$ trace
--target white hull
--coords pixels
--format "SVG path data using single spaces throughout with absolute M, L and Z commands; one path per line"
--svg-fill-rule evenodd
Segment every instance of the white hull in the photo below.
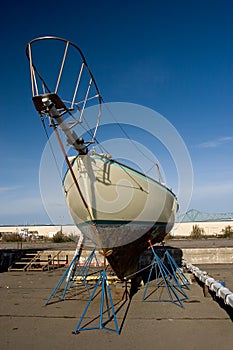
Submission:
M 170 231 L 174 224 L 177 207 L 177 200 L 174 193 L 158 182 L 145 176 L 145 175 L 120 163 L 99 155 L 75 157 L 72 162 L 72 169 L 74 173 L 81 192 L 81 196 L 69 169 L 64 179 L 64 188 L 69 209 L 72 217 L 76 225 L 80 228 L 84 235 L 88 237 L 100 248 L 108 255 L 108 259 L 113 268 L 120 277 L 124 277 L 135 270 L 139 255 L 146 249 L 148 239 L 155 243 L 163 240 L 165 235 Z M 122 255 L 126 255 L 130 254 L 135 257 L 129 259 Z M 128 265 L 126 269 L 124 265 Z

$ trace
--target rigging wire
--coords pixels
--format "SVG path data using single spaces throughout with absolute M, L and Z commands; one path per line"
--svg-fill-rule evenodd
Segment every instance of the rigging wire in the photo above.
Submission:
M 154 161 L 153 161 L 148 157 L 140 149 L 133 141 L 128 134 L 124 129 L 120 123 L 118 122 L 113 113 L 110 109 L 111 108 L 107 107 L 108 112 L 110 113 L 113 119 L 124 134 L 134 147 L 139 151 L 153 164 L 151 168 L 143 173 L 147 174 L 155 165 Z M 83 122 L 85 121 L 87 128 L 81 122 L 79 125 L 81 128 L 91 136 L 93 137 L 92 130 L 88 122 L 84 116 L 83 118 Z M 132 179 L 139 188 L 140 190 L 145 191 L 142 187 L 133 177 L 127 169 L 123 165 L 119 163 L 119 165 L 124 172 Z M 109 151 L 100 143 L 96 137 L 95 137 L 94 141 L 99 147 L 102 152 L 109 153 Z
M 53 125 L 53 128 L 56 135 L 61 149 L 65 160 L 68 167 L 71 173 L 71 175 L 73 179 L 82 201 L 89 215 L 91 222 L 94 219 L 89 207 L 82 193 L 79 185 L 76 178 L 71 165 L 68 159 L 68 157 L 63 144 L 59 135 L 56 125 Z M 50 148 L 55 161 L 56 167 L 58 171 L 59 176 L 62 183 L 62 179 L 55 154 L 53 150 L 53 149 L 48 133 L 44 122 L 44 118 L 41 116 L 42 125 L 43 125 L 46 135 L 47 136 Z
M 141 151 L 139 147 L 135 144 L 128 134 L 117 120 L 113 113 L 110 109 L 111 108 L 107 107 L 108 112 L 110 113 L 113 119 L 129 141 L 130 141 L 133 146 L 151 162 L 153 163 L 153 165 L 149 170 L 145 172 L 145 174 L 149 172 L 155 165 L 155 163 Z M 42 123 L 46 134 L 47 140 L 48 138 L 50 148 L 54 159 L 59 176 L 62 183 L 62 178 L 60 170 L 57 161 L 47 130 L 45 126 L 44 118 L 41 117 Z M 88 122 L 84 116 L 83 118 L 83 122 L 78 124 L 88 135 L 93 139 L 94 134 Z M 119 163 L 119 165 L 124 172 L 132 179 L 139 188 L 140 190 L 145 191 L 139 182 L 136 181 L 136 180 L 125 167 Z M 94 140 L 102 152 L 109 153 L 109 152 L 99 141 L 95 136 Z M 68 114 L 75 119 L 76 117 L 69 111 L 68 110 Z M 87 126 L 87 127 L 83 125 L 84 120 Z
M 45 132 L 48 142 L 52 155 L 54 159 L 56 168 L 60 179 L 62 184 L 62 177 L 59 166 L 58 165 L 57 159 L 55 155 L 55 152 L 54 152 L 50 138 L 45 124 L 44 118 L 41 115 L 41 118 L 40 118 L 42 122 L 43 128 Z
M 106 107 L 108 111 L 111 115 L 113 119 L 121 130 L 126 137 L 139 152 L 146 158 L 151 162 L 154 163 L 154 161 L 143 152 L 134 142 L 130 137 L 129 135 L 123 127 L 117 120 L 113 113 L 108 106 L 107 107 L 105 103 L 105 108 Z M 102 102 L 106 103 L 104 101 Z
M 124 172 L 132 179 L 139 188 L 140 190 L 145 191 L 142 187 L 133 177 L 130 173 L 123 165 L 119 163 L 119 165 Z M 96 137 L 95 140 L 95 141 L 97 145 L 98 145 L 101 150 L 107 154 L 110 152 L 102 145 L 101 144 L 97 139 Z M 80 124 L 81 127 L 88 132 L 84 126 Z
M 156 165 L 156 163 L 142 151 L 140 147 L 136 144 L 135 143 L 126 131 L 122 125 L 122 124 L 119 123 L 114 115 L 114 114 L 109 107 L 109 105 L 108 107 L 102 98 L 104 105 L 107 110 L 112 117 L 112 118 L 117 125 L 123 133 L 133 146 L 134 147 L 136 148 L 138 152 L 142 154 L 145 158 L 153 164 L 149 169 L 150 170 L 147 170 L 143 173 L 148 174 Z M 100 145 L 98 141 L 96 138 L 96 142 Z M 107 152 L 106 148 L 105 151 L 106 152 Z M 161 175 L 159 174 L 158 174 L 159 176 Z M 103 145 L 102 147 L 104 148 Z
M 113 113 L 110 109 L 109 107 L 106 107 L 108 111 L 111 115 L 114 121 L 126 137 L 137 150 L 146 158 L 152 163 L 153 163 L 153 166 L 148 170 L 144 173 L 148 173 L 153 167 L 155 165 L 154 160 L 153 160 L 146 155 L 134 142 L 130 137 L 123 127 L 117 120 Z M 85 121 L 87 128 L 84 125 L 80 124 L 79 124 L 89 135 L 93 137 L 94 134 L 90 131 L 92 130 L 88 122 L 84 116 L 83 118 L 83 122 Z M 105 152 L 105 153 L 109 153 L 109 151 L 99 142 L 97 138 L 95 138 L 95 142 L 97 143 L 101 150 Z

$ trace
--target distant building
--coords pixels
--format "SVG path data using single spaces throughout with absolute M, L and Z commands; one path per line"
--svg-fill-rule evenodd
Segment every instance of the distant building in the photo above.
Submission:
M 222 235 L 222 230 L 223 230 L 228 226 L 232 226 L 233 228 L 233 221 L 206 222 L 200 221 L 202 222 L 198 222 L 194 221 L 196 222 L 188 222 L 176 223 L 173 228 L 171 232 L 171 236 L 175 238 L 175 237 L 179 238 L 180 237 L 189 237 L 191 234 L 194 225 L 198 225 L 198 227 L 204 230 L 203 232 L 203 236 L 214 236 L 218 237 Z
M 233 212 L 223 213 L 207 213 L 192 209 L 184 214 L 179 214 L 177 217 L 177 221 L 172 230 L 171 235 L 175 237 L 186 237 L 190 236 L 194 225 L 196 225 L 201 229 L 203 229 L 203 236 L 220 236 L 224 233 L 222 231 L 228 226 L 233 226 Z
M 52 237 L 58 232 L 62 230 L 62 233 L 68 236 L 75 236 L 79 237 L 80 233 L 80 230 L 74 225 L 60 225 L 56 226 L 50 225 L 39 225 L 37 226 L 34 225 L 30 226 L 0 226 L 0 236 L 6 234 L 16 233 L 25 238 L 31 235 L 36 235 L 50 238 Z

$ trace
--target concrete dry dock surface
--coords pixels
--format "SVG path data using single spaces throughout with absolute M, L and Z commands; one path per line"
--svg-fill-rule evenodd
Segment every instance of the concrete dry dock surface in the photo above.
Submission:
M 30 349 L 104 349 L 109 347 L 113 349 L 199 349 L 232 349 L 233 339 L 233 323 L 228 313 L 210 296 L 204 297 L 203 291 L 199 284 L 194 282 L 187 293 L 190 298 L 184 302 L 184 309 L 170 302 L 142 302 L 143 288 L 136 293 L 129 303 L 129 299 L 122 307 L 117 314 L 119 327 L 122 327 L 120 335 L 104 330 L 81 331 L 80 334 L 72 334 L 81 316 L 88 299 L 88 293 L 79 293 L 78 289 L 72 296 L 63 301 L 44 306 L 48 297 L 60 278 L 64 270 L 60 269 L 55 271 L 45 272 L 8 272 L 0 274 L 0 342 L 2 350 L 7 349 L 21 350 Z M 211 273 L 216 279 L 224 277 L 226 284 L 232 280 L 232 265 L 222 266 L 219 270 L 218 266 L 211 266 Z M 98 315 L 99 309 L 98 296 L 88 311 L 84 323 L 91 321 Z M 121 286 L 111 286 L 112 293 L 114 300 L 119 303 L 116 308 L 120 307 L 121 293 Z M 210 266 L 202 265 L 201 269 L 209 271 Z M 224 276 L 220 275 L 224 272 Z

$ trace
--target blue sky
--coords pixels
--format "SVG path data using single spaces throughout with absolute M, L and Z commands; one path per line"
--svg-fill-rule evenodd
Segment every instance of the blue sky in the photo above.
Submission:
M 0 183 L 0 225 L 9 224 L 41 224 L 50 222 L 42 204 L 39 187 L 39 166 L 46 139 L 39 119 L 31 101 L 30 81 L 25 49 L 27 42 L 38 36 L 53 35 L 66 38 L 78 44 L 84 53 L 95 77 L 105 102 L 129 102 L 148 107 L 160 113 L 174 126 L 183 139 L 192 159 L 194 178 L 194 186 L 190 207 L 207 212 L 232 212 L 233 178 L 233 55 L 233 2 L 225 0 L 189 1 L 91 1 L 42 1 L 35 3 L 23 0 L 14 4 L 4 2 L 1 8 L 1 50 L 0 67 L 1 81 L 0 128 L 1 160 Z

